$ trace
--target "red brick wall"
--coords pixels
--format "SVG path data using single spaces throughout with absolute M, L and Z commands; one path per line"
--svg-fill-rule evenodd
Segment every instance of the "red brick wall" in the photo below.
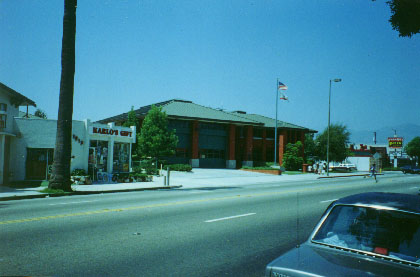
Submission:
M 281 131 L 279 132 L 278 145 L 278 160 L 280 165 L 284 164 L 283 163 L 283 159 L 286 143 L 287 145 L 287 132 L 285 131 Z

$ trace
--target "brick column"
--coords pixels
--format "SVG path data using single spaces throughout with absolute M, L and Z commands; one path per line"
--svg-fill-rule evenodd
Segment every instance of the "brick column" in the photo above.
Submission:
M 267 149 L 266 140 L 266 129 L 263 129 L 262 140 L 262 161 L 265 162 L 266 162 L 266 147 Z
M 236 145 L 235 144 L 236 133 L 235 135 L 236 130 L 236 126 L 232 124 L 229 124 L 229 132 L 228 143 L 229 141 L 228 148 L 228 158 L 226 161 L 226 168 L 234 169 L 236 168 L 235 149 Z
M 287 131 L 281 131 L 279 132 L 278 145 L 278 154 L 279 158 L 278 160 L 280 165 L 283 165 L 283 159 L 286 143 L 287 145 Z
M 198 121 L 194 120 L 192 124 L 192 134 L 191 145 L 192 151 L 191 162 L 191 166 L 194 167 L 199 167 L 199 153 L 198 149 L 199 133 L 199 125 Z
M 246 138 L 245 145 L 246 149 L 245 153 L 246 153 L 243 165 L 248 166 L 253 166 L 253 159 L 252 155 L 253 147 L 253 126 L 247 126 L 246 131 Z

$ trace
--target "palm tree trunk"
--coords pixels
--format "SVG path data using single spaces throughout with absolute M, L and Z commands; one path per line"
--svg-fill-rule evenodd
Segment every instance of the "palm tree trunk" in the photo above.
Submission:
M 49 184 L 49 188 L 56 189 L 61 189 L 65 191 L 71 191 L 70 171 L 71 153 L 72 120 L 73 108 L 74 79 L 75 69 L 75 46 L 76 24 L 76 14 L 77 0 L 65 0 L 64 6 L 63 29 L 62 50 L 61 61 L 62 67 L 60 87 L 59 105 L 57 125 L 56 144 L 55 143 L 54 158 L 51 180 Z

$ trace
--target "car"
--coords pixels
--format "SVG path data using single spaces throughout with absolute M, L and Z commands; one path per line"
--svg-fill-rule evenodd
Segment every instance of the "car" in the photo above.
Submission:
M 420 276 L 420 195 L 414 195 L 394 193 L 371 192 L 348 196 L 334 201 L 326 210 L 307 241 L 277 258 L 267 265 L 265 275 L 274 277 L 287 276 Z
M 337 166 L 334 166 L 330 165 L 330 170 L 342 171 L 346 171 L 350 172 L 352 170 L 356 170 L 356 166 L 354 164 L 342 163 Z
M 404 174 L 409 173 L 416 174 L 420 174 L 420 167 L 416 166 L 409 165 L 405 165 L 400 168 Z
M 400 167 L 401 170 L 404 174 L 412 172 L 411 171 L 412 166 L 410 165 L 405 165 Z

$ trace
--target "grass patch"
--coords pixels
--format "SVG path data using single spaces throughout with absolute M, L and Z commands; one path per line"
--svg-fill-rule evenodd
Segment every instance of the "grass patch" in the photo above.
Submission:
M 67 192 L 63 190 L 59 189 L 51 189 L 47 187 L 44 189 L 39 191 L 39 192 L 44 193 L 50 194 L 63 195 L 68 194 L 71 192 Z
M 288 175 L 292 175 L 307 174 L 300 171 L 286 171 L 282 173 Z
M 40 185 L 40 187 L 48 187 L 49 183 L 49 181 L 42 181 Z
M 267 166 L 255 167 L 243 166 L 241 169 L 259 170 L 279 170 L 278 168 L 274 168 Z

